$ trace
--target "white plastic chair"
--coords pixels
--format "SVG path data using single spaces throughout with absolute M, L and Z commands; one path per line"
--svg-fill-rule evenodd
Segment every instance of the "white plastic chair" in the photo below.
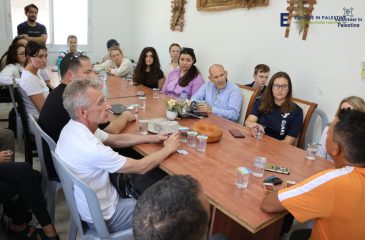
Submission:
M 69 206 L 72 219 L 72 221 L 80 232 L 82 239 L 114 239 L 133 240 L 133 233 L 132 228 L 126 230 L 120 231 L 113 233 L 109 233 L 102 214 L 98 199 L 94 191 L 83 182 L 74 175 L 65 165 L 60 159 L 60 157 L 53 151 L 51 151 L 52 156 L 54 161 L 55 168 L 61 181 L 68 206 Z M 96 230 L 88 228 L 87 224 L 83 223 L 79 214 L 76 203 L 74 193 L 74 187 L 75 185 L 81 190 L 85 196 L 87 201 L 88 207 L 91 211 L 92 219 Z M 76 235 L 72 237 L 70 232 L 70 239 L 75 239 Z
M 56 146 L 56 144 L 41 128 L 38 123 L 38 118 L 30 114 L 29 113 L 29 117 L 31 125 L 35 138 L 38 154 L 40 161 L 41 165 L 42 185 L 43 190 L 46 194 L 47 200 L 47 209 L 50 215 L 52 221 L 54 224 L 55 214 L 55 207 L 56 199 L 58 191 L 62 188 L 61 182 L 54 180 L 49 179 L 47 168 L 45 162 L 44 152 L 42 138 L 46 141 L 50 149 L 54 151 Z M 52 159 L 47 160 L 52 162 Z

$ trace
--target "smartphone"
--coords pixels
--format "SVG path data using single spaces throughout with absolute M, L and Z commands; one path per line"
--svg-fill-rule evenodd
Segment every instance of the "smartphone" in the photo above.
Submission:
M 237 129 L 230 129 L 229 131 L 232 136 L 236 138 L 245 138 L 245 136 L 242 132 L 241 130 Z
M 290 174 L 289 169 L 289 168 L 273 164 L 266 164 L 265 170 L 268 171 L 275 172 L 288 175 Z
M 273 183 L 274 185 L 278 185 L 282 183 L 283 181 L 283 180 L 273 175 L 271 176 L 270 176 L 266 178 L 265 178 L 263 182 L 266 183 Z

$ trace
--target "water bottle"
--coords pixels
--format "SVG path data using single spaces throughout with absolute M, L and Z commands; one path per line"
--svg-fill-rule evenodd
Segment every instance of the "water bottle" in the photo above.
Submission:
M 186 112 L 186 105 L 187 95 L 186 90 L 182 90 L 181 94 L 180 95 L 180 100 L 181 100 L 183 105 L 182 110 L 182 114 L 185 114 Z
M 108 95 L 107 77 L 107 73 L 105 71 L 101 71 L 99 74 L 99 78 L 102 83 L 102 92 L 104 96 L 105 100 L 107 99 Z

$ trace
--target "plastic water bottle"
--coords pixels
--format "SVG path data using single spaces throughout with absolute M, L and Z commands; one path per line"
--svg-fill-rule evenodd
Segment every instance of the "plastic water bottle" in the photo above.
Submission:
M 186 105 L 187 95 L 186 90 L 182 90 L 181 94 L 180 95 L 180 99 L 182 102 L 183 106 L 182 110 L 182 114 L 185 114 L 186 112 Z
M 105 100 L 106 100 L 108 96 L 108 92 L 107 77 L 107 73 L 105 71 L 101 71 L 99 74 L 99 78 L 102 83 L 102 92 L 104 96 Z

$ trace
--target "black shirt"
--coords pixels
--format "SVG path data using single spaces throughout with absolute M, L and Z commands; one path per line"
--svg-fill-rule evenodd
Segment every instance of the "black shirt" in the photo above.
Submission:
M 141 77 L 141 81 L 139 83 L 147 87 L 152 89 L 153 88 L 158 88 L 158 80 L 164 77 L 163 73 L 161 69 L 159 69 L 159 71 L 156 77 L 154 79 L 151 72 L 144 71 Z
M 264 86 L 262 90 L 259 90 L 259 93 L 256 99 L 257 99 L 261 98 L 266 88 L 266 86 Z M 254 87 L 254 80 L 252 83 L 244 85 L 252 88 Z
M 43 34 L 47 35 L 47 31 L 45 26 L 42 24 L 38 23 L 37 22 L 35 27 L 31 26 L 25 21 L 17 26 L 17 34 L 19 35 L 26 34 L 30 36 L 31 37 L 39 37 Z

